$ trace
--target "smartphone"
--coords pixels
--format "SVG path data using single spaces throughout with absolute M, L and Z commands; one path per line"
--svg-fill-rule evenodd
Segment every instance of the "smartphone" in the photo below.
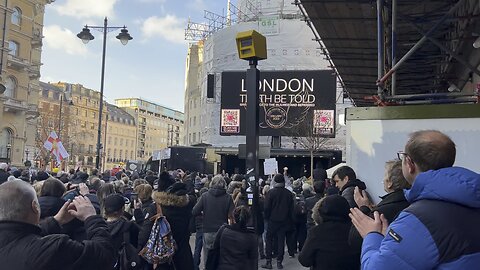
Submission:
M 131 193 L 130 196 L 130 200 L 132 201 L 136 201 L 138 198 L 138 193 Z

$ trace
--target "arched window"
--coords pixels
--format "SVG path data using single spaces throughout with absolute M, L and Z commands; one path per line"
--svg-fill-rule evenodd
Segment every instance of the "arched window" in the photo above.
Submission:
M 9 54 L 15 56 L 19 57 L 19 44 L 17 42 L 10 40 L 9 43 Z
M 5 128 L 0 131 L 0 158 L 5 158 L 10 157 L 12 146 L 12 134 L 13 134 L 12 130 L 8 128 Z M 9 152 L 7 156 L 8 148 L 10 152 Z
M 14 6 L 13 11 L 11 18 L 11 23 L 20 26 L 21 24 L 22 16 L 22 12 L 20 8 Z
M 7 78 L 5 84 L 6 89 L 4 95 L 7 97 L 14 98 L 16 97 L 17 83 L 15 78 L 11 76 L 10 76 L 8 77 Z

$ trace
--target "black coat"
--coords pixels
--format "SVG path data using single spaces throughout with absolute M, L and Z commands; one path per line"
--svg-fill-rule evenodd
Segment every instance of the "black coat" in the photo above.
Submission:
M 218 269 L 225 270 L 234 270 L 255 269 L 255 260 L 258 255 L 256 243 L 257 241 L 257 237 L 253 231 L 240 229 L 235 225 L 229 226 L 227 225 L 223 231 L 219 240 L 220 253 Z
M 284 184 L 275 184 L 275 186 L 273 189 L 269 190 L 265 197 L 264 208 L 264 215 L 266 220 L 276 222 L 283 222 L 292 223 L 293 221 L 294 196 L 288 189 L 284 188 Z
M 154 201 L 162 207 L 162 211 L 171 227 L 173 237 L 175 240 L 178 247 L 173 258 L 173 265 L 165 264 L 159 265 L 156 269 L 193 269 L 193 257 L 189 241 L 190 236 L 189 223 L 193 206 L 195 203 L 195 197 L 187 195 L 185 190 L 179 195 L 163 192 L 154 192 L 153 197 Z M 153 225 L 153 221 L 149 219 L 146 219 L 141 228 L 139 236 L 139 249 L 143 248 L 147 242 Z
M 10 174 L 2 170 L 0 170 L 0 184 L 4 184 L 2 183 L 7 182 L 8 178 L 10 175 Z
M 117 220 L 112 222 L 107 222 L 112 240 L 113 245 L 115 250 L 119 250 L 124 240 L 125 233 L 128 232 L 130 242 L 134 247 L 138 248 L 138 242 L 139 228 L 134 222 L 128 221 L 123 218 Z
M 372 217 L 374 212 L 377 211 L 381 214 L 385 214 L 384 215 L 390 225 L 393 222 L 399 213 L 410 205 L 406 198 L 405 198 L 403 190 L 399 190 L 380 197 L 383 199 L 372 209 L 365 206 L 360 207 L 360 209 L 363 213 Z M 352 228 L 350 235 L 350 241 L 352 245 L 358 249 L 361 249 L 362 244 L 363 240 L 354 226 Z
M 18 222 L 0 221 L 0 255 L 1 269 L 29 270 L 33 269 L 37 270 L 94 269 L 109 269 L 113 264 L 114 255 L 108 231 L 107 225 L 101 216 L 94 216 L 88 218 L 85 222 L 85 227 L 87 231 L 88 239 L 82 243 L 71 240 L 67 235 L 59 234 L 61 229 L 57 222 L 52 218 L 48 218 L 39 226 Z
M 50 196 L 43 196 L 38 199 L 41 211 L 41 215 L 40 218 L 43 219 L 47 217 L 53 216 L 57 214 L 57 213 L 61 208 L 65 202 L 65 200 L 61 198 Z
M 203 211 L 203 232 L 217 232 L 220 227 L 224 224 L 227 223 L 229 215 L 233 212 L 234 204 L 231 196 L 227 194 L 225 189 L 211 188 L 205 193 L 200 197 L 197 203 L 194 207 L 192 212 L 194 216 L 200 215 Z
M 316 270 L 354 270 L 360 268 L 360 250 L 354 250 L 349 244 L 348 239 L 351 226 L 352 226 L 350 222 L 333 221 L 326 221 L 323 223 L 315 226 L 310 229 L 305 243 L 298 257 L 300 263 L 304 266 Z

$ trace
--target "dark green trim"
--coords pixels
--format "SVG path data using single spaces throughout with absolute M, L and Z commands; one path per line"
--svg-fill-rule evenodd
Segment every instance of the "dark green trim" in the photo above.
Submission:
M 480 104 L 446 104 L 444 105 L 423 105 L 401 106 L 379 107 L 357 107 L 347 108 L 346 113 L 346 120 L 377 120 L 400 119 L 428 119 L 451 118 L 480 118 Z

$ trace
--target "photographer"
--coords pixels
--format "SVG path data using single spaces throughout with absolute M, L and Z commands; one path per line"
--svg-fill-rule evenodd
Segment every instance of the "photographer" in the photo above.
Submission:
M 79 196 L 74 198 L 72 202 L 67 201 L 56 215 L 48 218 L 39 226 L 40 214 L 40 207 L 34 190 L 29 184 L 22 181 L 13 181 L 0 185 L 0 246 L 4 248 L 0 249 L 0 258 L 2 258 L 2 268 L 8 269 L 25 270 L 35 269 L 39 270 L 74 269 L 107 269 L 112 265 L 114 256 L 107 225 L 101 216 L 97 215 L 93 206 L 88 198 Z M 69 222 L 75 218 L 81 220 L 84 224 L 88 239 L 82 242 L 73 241 L 67 235 L 57 234 L 61 232 L 61 226 Z

